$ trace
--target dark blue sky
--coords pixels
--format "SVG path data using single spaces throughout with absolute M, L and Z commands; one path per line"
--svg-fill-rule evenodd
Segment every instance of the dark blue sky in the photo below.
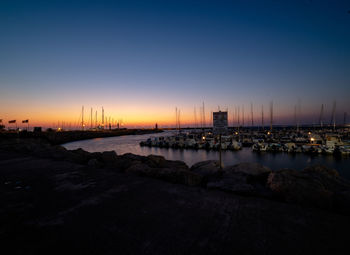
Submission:
M 56 109 L 58 104 L 71 109 L 78 109 L 82 104 L 95 107 L 103 105 L 123 116 L 154 113 L 157 108 L 172 114 L 175 106 L 181 107 L 185 117 L 191 118 L 194 106 L 198 106 L 205 100 L 208 111 L 217 109 L 217 105 L 233 110 L 235 106 L 245 104 L 247 108 L 254 102 L 256 112 L 260 111 L 261 104 L 267 105 L 273 99 L 276 107 L 275 111 L 280 123 L 293 122 L 294 106 L 301 99 L 305 123 L 317 121 L 321 103 L 326 104 L 326 114 L 330 113 L 332 101 L 337 100 L 339 120 L 345 110 L 350 113 L 350 16 L 350 1 L 161 1 L 10 1 L 0 2 L 0 84 L 1 88 L 0 103 L 2 116 L 12 111 L 20 112 L 32 108 L 32 112 L 38 112 L 43 106 L 49 109 Z

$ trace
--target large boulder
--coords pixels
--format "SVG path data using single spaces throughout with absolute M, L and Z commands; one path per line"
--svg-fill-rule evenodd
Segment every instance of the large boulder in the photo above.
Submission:
M 118 158 L 116 152 L 114 151 L 103 151 L 101 155 L 101 159 L 104 164 L 109 165 L 115 164 Z
M 102 163 L 97 159 L 95 158 L 93 158 L 89 160 L 87 164 L 89 167 L 94 168 L 100 168 L 102 167 Z
M 145 158 L 144 162 L 151 167 L 167 168 L 171 168 L 184 169 L 188 170 L 188 166 L 183 161 L 179 161 L 167 160 L 162 156 L 154 155 L 150 155 Z
M 340 176 L 337 170 L 328 168 L 322 165 L 313 165 L 315 166 L 310 166 L 304 169 L 303 168 L 303 172 L 306 172 L 312 174 L 312 173 L 326 175 L 329 177 L 340 177 Z
M 120 156 L 117 156 L 117 161 L 115 162 L 115 166 L 122 171 L 126 171 L 129 168 L 134 165 L 142 164 L 142 161 L 143 163 L 145 157 L 137 155 L 131 153 L 127 153 Z
M 92 157 L 91 153 L 88 152 L 80 148 L 79 148 L 75 150 L 71 150 L 68 152 L 71 152 L 67 155 L 67 159 L 70 161 L 80 164 L 87 164 L 88 162 Z
M 212 179 L 208 181 L 207 186 L 209 188 L 213 188 L 222 190 L 232 192 L 243 195 L 251 195 L 265 197 L 269 197 L 272 193 L 265 187 L 266 183 L 267 177 L 271 170 L 268 168 L 256 163 L 242 163 L 236 165 L 225 167 L 220 175 L 216 179 Z
M 221 171 L 219 161 L 213 160 L 206 160 L 208 161 L 204 161 L 196 163 L 189 169 L 194 173 L 201 175 L 204 179 L 204 180 L 209 181 L 209 179 L 215 178 L 219 176 Z
M 135 173 L 140 175 L 145 176 L 151 177 L 168 181 L 174 183 L 178 183 L 187 185 L 192 186 L 199 186 L 202 182 L 202 177 L 199 175 L 188 170 L 184 168 L 153 167 L 144 162 L 136 162 L 130 166 L 124 171 Z
M 267 177 L 271 173 L 271 169 L 262 165 L 258 163 L 248 163 L 244 162 L 246 163 L 235 164 L 237 165 L 227 167 L 223 170 L 226 172 L 238 173 L 242 173 L 253 178 L 258 178 L 256 179 Z
M 301 171 L 286 169 L 270 173 L 268 178 L 267 185 L 276 196 L 287 202 L 297 203 L 302 205 L 311 206 L 328 209 L 344 208 L 348 208 L 349 199 L 350 183 L 344 179 L 342 179 L 336 171 L 322 166 L 312 166 L 314 167 L 309 167 Z
M 145 176 L 161 179 L 171 182 L 175 183 L 179 183 L 192 186 L 198 186 L 202 181 L 202 177 L 199 175 L 190 171 L 185 163 L 181 161 L 174 161 L 166 160 L 163 156 L 150 155 L 146 157 L 132 154 L 125 154 L 118 157 L 117 164 L 120 169 L 126 172 L 130 172 Z

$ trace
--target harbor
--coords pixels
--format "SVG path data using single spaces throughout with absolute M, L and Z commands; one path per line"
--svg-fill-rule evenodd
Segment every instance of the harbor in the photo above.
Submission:
M 146 140 L 151 137 L 151 140 L 159 140 L 159 137 L 170 138 L 178 135 L 178 130 L 166 130 L 160 133 L 126 136 L 110 137 L 78 141 L 62 144 L 66 149 L 73 150 L 80 148 L 90 152 L 114 151 L 119 155 L 128 154 L 130 153 L 143 156 L 154 155 L 162 156 L 168 160 L 184 161 L 189 167 L 201 161 L 212 160 L 219 160 L 220 150 L 194 149 L 187 148 L 179 149 L 174 149 L 170 147 L 140 146 L 141 142 Z M 260 152 L 253 151 L 251 147 L 242 146 L 240 150 L 221 150 L 223 167 L 244 162 L 255 162 L 268 167 L 275 171 L 286 168 L 291 169 L 303 169 L 306 167 L 314 165 L 323 165 L 339 171 L 340 175 L 346 179 L 350 179 L 350 157 L 336 156 L 338 155 L 308 153 Z M 183 129 L 182 133 L 186 132 Z
M 298 153 L 321 154 L 348 156 L 350 155 L 350 140 L 348 127 L 335 130 L 327 128 L 318 129 L 310 128 L 300 128 L 298 132 L 292 127 L 282 127 L 272 131 L 260 130 L 257 128 L 242 128 L 238 131 L 233 128 L 229 129 L 226 135 L 221 135 L 221 143 L 219 135 L 215 135 L 212 128 L 200 130 L 196 129 L 183 129 L 170 136 L 151 137 L 144 141 L 139 142 L 141 146 L 158 147 L 162 148 L 185 149 L 225 150 L 232 151 L 239 150 L 243 147 L 250 147 L 252 151 L 259 152 L 279 152 Z

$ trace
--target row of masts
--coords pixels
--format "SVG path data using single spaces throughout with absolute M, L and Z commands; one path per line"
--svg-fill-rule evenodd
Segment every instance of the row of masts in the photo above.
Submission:
M 98 112 L 96 109 L 94 119 L 93 116 L 93 109 L 91 106 L 90 111 L 90 117 L 87 122 L 85 122 L 84 115 L 85 115 L 84 106 L 82 106 L 81 115 L 81 121 L 80 125 L 82 130 L 86 130 L 90 123 L 90 129 L 108 129 L 117 128 L 119 129 L 122 123 L 122 119 L 116 120 L 110 116 L 105 116 L 104 108 L 102 106 L 101 111 L 101 121 L 98 120 Z
M 240 106 L 235 106 L 232 112 L 232 127 L 236 126 L 237 128 L 245 126 L 245 112 L 244 105 Z M 201 108 L 199 106 L 199 122 L 198 120 L 197 111 L 197 107 L 194 107 L 194 128 L 206 128 L 207 124 L 205 120 L 205 106 L 203 101 Z M 301 124 L 302 109 L 301 106 L 301 100 L 298 101 L 294 108 L 294 119 L 296 130 L 299 131 Z M 274 122 L 274 106 L 273 101 L 270 101 L 269 106 L 269 129 L 272 130 Z M 336 125 L 336 115 L 335 117 L 336 109 L 336 102 L 334 100 L 331 114 L 331 118 L 330 122 L 328 126 L 332 126 L 335 131 Z M 325 107 L 323 103 L 321 106 L 320 114 L 318 122 L 320 127 L 324 127 L 324 109 Z M 176 107 L 175 111 L 176 113 L 176 129 L 180 129 L 180 110 Z M 254 119 L 253 102 L 250 105 L 250 123 L 253 128 L 254 125 Z M 261 105 L 261 128 L 265 129 L 264 109 L 264 105 Z M 343 121 L 345 126 L 347 119 L 347 114 L 348 113 L 344 112 L 344 119 Z M 213 111 L 211 111 L 210 115 L 212 123 L 212 117 Z M 218 111 L 221 109 L 218 107 Z M 228 111 L 228 109 L 225 110 Z

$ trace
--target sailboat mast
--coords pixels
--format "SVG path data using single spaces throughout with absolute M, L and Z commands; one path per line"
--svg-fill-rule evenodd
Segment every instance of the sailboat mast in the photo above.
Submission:
M 331 125 L 333 122 L 333 128 L 335 132 L 335 124 L 336 126 L 335 121 L 335 117 L 336 105 L 336 101 L 334 101 L 333 104 L 332 114 Z
M 95 116 L 95 128 L 97 128 L 97 111 L 96 109 Z
M 242 127 L 244 127 L 244 105 L 242 105 Z
M 194 127 L 197 128 L 197 120 L 196 107 L 194 107 L 194 120 L 195 124 L 194 122 Z
M 319 122 L 321 129 L 323 126 L 323 116 L 324 110 L 324 106 L 322 103 L 321 108 L 319 120 Z
M 253 105 L 251 102 L 251 126 L 253 127 L 254 126 L 253 119 Z
M 175 129 L 177 129 L 178 125 L 178 114 L 177 107 L 175 107 Z
M 261 113 L 262 115 L 261 114 L 262 126 L 262 130 L 264 130 L 264 109 L 262 104 L 261 110 L 262 109 Z
M 270 131 L 272 131 L 273 119 L 273 101 L 271 101 L 270 104 Z
M 82 123 L 81 121 L 82 130 L 84 130 L 84 106 L 82 106 Z
M 91 107 L 90 118 L 91 123 L 90 127 L 92 130 L 93 123 L 92 112 L 93 114 L 93 110 Z
M 203 127 L 205 128 L 206 127 L 205 114 L 205 106 L 203 101 L 203 109 L 202 107 L 203 113 Z
M 104 109 L 102 106 L 102 128 L 104 128 Z

